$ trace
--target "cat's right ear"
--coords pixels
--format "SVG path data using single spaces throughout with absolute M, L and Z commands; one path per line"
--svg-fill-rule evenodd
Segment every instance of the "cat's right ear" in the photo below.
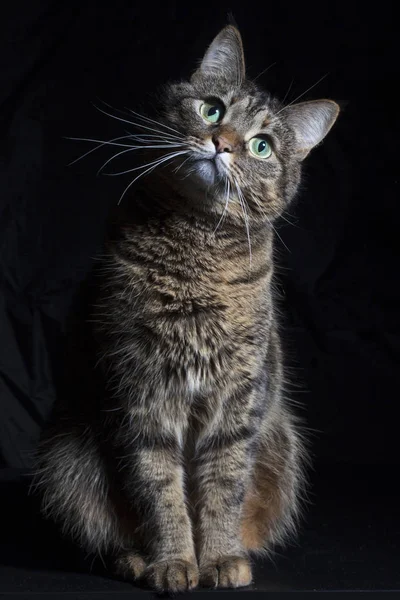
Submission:
M 243 48 L 241 37 L 237 28 L 229 24 L 215 37 L 205 54 L 198 70 L 193 74 L 192 79 L 209 75 L 221 77 L 233 84 L 240 86 L 245 76 L 245 66 Z

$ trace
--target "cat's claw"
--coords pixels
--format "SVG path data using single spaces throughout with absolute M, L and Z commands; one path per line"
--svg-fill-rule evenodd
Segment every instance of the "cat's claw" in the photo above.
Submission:
M 146 569 L 145 576 L 149 585 L 159 592 L 182 592 L 193 589 L 198 586 L 199 578 L 198 566 L 187 561 L 176 559 L 178 560 L 167 560 L 153 563 Z
M 200 567 L 200 582 L 202 586 L 215 588 L 219 587 L 226 588 L 235 588 L 248 586 L 252 580 L 251 566 L 247 558 L 235 556 L 223 556 L 216 560 L 208 562 Z

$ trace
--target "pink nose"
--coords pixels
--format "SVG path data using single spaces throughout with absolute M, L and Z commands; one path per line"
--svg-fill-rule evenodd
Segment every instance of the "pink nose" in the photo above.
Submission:
M 217 136 L 219 137 L 213 137 L 213 142 L 215 146 L 217 153 L 227 152 L 231 152 L 233 151 L 233 147 L 231 143 L 225 138 L 221 136 Z

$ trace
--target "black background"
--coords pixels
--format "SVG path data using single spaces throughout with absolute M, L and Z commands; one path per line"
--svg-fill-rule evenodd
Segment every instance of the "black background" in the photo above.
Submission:
M 211 39 L 226 23 L 231 11 L 243 35 L 249 78 L 270 67 L 257 81 L 274 94 L 291 102 L 325 76 L 302 99 L 328 97 L 340 102 L 343 110 L 334 129 L 306 161 L 302 191 L 286 217 L 294 224 L 278 223 L 278 289 L 281 294 L 282 319 L 294 384 L 293 397 L 303 405 L 300 411 L 312 431 L 315 490 L 323 490 L 318 514 L 308 527 L 310 552 L 321 556 L 321 528 L 325 518 L 331 523 L 331 535 L 338 531 L 323 506 L 340 507 L 345 498 L 351 514 L 366 514 L 357 531 L 374 526 L 374 535 L 387 539 L 380 518 L 384 518 L 393 541 L 398 522 L 391 521 L 389 505 L 395 506 L 393 491 L 400 458 L 398 449 L 400 322 L 399 268 L 398 68 L 397 22 L 391 4 L 293 2 L 188 2 L 9 2 L 0 22 L 0 165 L 0 472 L 9 506 L 36 516 L 37 505 L 24 499 L 25 485 L 21 474 L 28 470 L 39 436 L 63 379 L 66 322 L 75 296 L 101 248 L 107 215 L 130 179 L 96 176 L 96 171 L 112 152 L 102 149 L 71 166 L 67 164 L 94 146 L 64 137 L 107 139 L 125 134 L 123 124 L 102 115 L 92 105 L 100 99 L 116 107 L 151 112 L 151 95 L 165 81 L 190 75 Z M 322 588 L 361 587 L 368 578 L 372 587 L 390 588 L 392 571 L 375 579 L 367 567 L 334 582 L 322 565 L 306 586 Z M 19 557 L 24 556 L 22 539 L 5 548 L 5 563 L 17 568 Z M 343 537 L 352 529 L 333 512 Z M 375 561 L 361 548 L 355 562 Z M 324 539 L 338 565 L 340 552 Z M 394 549 L 380 559 L 387 566 Z

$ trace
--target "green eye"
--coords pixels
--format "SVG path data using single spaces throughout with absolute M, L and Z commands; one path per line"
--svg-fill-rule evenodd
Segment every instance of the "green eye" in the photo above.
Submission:
M 263 158 L 265 159 L 270 157 L 272 153 L 272 149 L 269 143 L 264 139 L 259 137 L 255 137 L 250 140 L 249 145 L 249 149 L 251 153 L 255 156 L 259 158 Z
M 200 107 L 200 113 L 203 118 L 207 121 L 211 123 L 216 123 L 221 120 L 224 110 L 222 105 L 215 102 L 211 103 L 204 102 Z

